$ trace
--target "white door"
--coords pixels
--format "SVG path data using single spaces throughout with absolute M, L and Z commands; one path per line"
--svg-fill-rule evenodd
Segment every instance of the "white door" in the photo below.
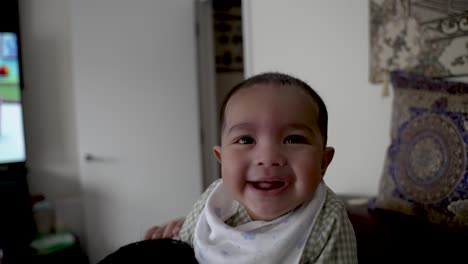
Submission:
M 201 192 L 200 128 L 197 90 L 194 9 L 193 0 L 98 0 L 70 1 L 73 73 L 77 120 L 78 148 L 81 156 L 80 171 L 85 203 L 85 221 L 87 250 L 93 263 L 125 244 L 142 239 L 145 230 L 151 226 L 186 214 Z

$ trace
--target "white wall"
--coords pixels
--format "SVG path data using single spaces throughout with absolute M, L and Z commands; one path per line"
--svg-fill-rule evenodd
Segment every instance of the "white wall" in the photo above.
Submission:
M 24 88 L 23 92 L 25 133 L 28 158 L 27 165 L 29 170 L 28 181 L 31 194 L 45 194 L 46 198 L 56 207 L 57 215 L 66 226 L 81 236 L 83 235 L 81 193 L 79 176 L 74 105 L 72 90 L 71 47 L 68 1 L 58 0 L 19 0 Z
M 387 146 L 390 142 L 389 133 L 391 102 L 391 97 L 382 98 L 382 85 L 372 85 L 368 82 L 369 36 L 368 1 L 330 0 L 317 1 L 303 0 L 284 1 L 280 0 L 255 0 L 253 1 L 244 1 L 244 17 L 246 29 L 245 42 L 247 76 L 269 70 L 283 71 L 295 75 L 309 83 L 323 98 L 329 109 L 329 145 L 336 147 L 335 158 L 326 175 L 326 181 L 331 188 L 339 193 L 363 194 L 376 195 Z

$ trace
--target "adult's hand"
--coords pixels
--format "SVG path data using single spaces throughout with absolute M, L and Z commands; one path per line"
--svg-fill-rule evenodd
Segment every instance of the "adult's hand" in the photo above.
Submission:
M 171 221 L 163 225 L 159 226 L 154 226 L 150 228 L 150 229 L 146 231 L 144 239 L 147 240 L 165 238 L 172 238 L 178 235 L 179 232 L 183 225 L 185 218 L 180 218 Z

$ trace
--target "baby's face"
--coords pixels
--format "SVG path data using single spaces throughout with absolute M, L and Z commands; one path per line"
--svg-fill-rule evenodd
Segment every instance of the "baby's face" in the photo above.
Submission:
M 314 101 L 297 87 L 276 87 L 270 84 L 259 84 L 239 90 L 232 96 L 227 105 L 225 115 L 225 124 L 222 134 L 222 145 L 214 148 L 215 154 L 222 164 L 223 186 L 233 197 L 245 206 L 251 217 L 255 220 L 272 220 L 284 214 L 311 199 L 327 167 L 333 156 L 334 150 L 323 146 L 323 139 L 317 124 L 318 109 Z

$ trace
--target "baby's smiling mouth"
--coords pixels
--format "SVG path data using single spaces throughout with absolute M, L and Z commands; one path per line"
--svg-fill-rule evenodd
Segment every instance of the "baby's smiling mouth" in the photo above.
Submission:
M 267 191 L 278 189 L 279 189 L 285 186 L 286 184 L 286 182 L 282 181 L 251 181 L 249 182 L 248 182 L 252 187 L 258 190 Z

